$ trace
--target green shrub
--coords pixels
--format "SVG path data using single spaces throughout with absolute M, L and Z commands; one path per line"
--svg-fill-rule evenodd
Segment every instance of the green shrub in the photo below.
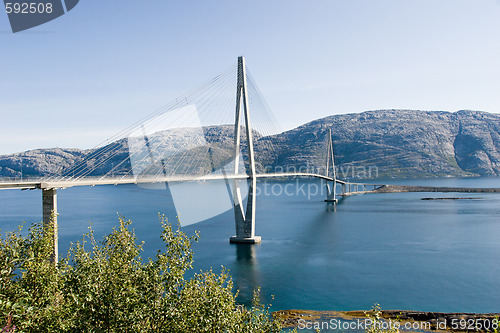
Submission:
M 120 218 L 119 226 L 101 241 L 96 242 L 92 229 L 80 242 L 73 244 L 66 258 L 55 265 L 50 262 L 54 231 L 39 224 L 32 225 L 26 237 L 21 236 L 21 230 L 0 235 L 0 320 L 5 320 L 0 326 L 8 332 L 279 332 L 282 324 L 270 316 L 269 308 L 259 303 L 259 295 L 256 291 L 252 308 L 246 308 L 237 304 L 231 278 L 224 268 L 219 275 L 211 271 L 198 273 L 188 280 L 185 275 L 192 267 L 193 259 L 192 242 L 197 241 L 198 235 L 189 237 L 178 228 L 174 230 L 162 215 L 160 219 L 163 227 L 162 238 L 165 248 L 158 251 L 155 257 L 145 260 L 141 258 L 142 244 L 137 243 L 135 233 L 130 227 L 131 222 Z
M 382 319 L 382 309 L 379 303 L 375 303 L 372 307 L 371 311 L 365 311 L 365 314 L 371 323 L 372 324 L 365 328 L 365 333 L 400 333 L 399 325 L 393 325 L 391 320 L 388 325 L 388 323 Z M 399 324 L 399 320 L 397 320 L 396 323 Z

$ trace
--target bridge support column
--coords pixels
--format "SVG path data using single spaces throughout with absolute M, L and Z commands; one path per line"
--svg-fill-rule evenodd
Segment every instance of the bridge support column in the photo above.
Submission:
M 326 181 L 326 190 L 327 196 L 325 200 L 325 202 L 332 203 L 337 203 L 338 201 L 338 199 L 336 199 L 336 183 L 334 180 L 332 183 L 330 188 L 330 186 L 329 181 Z
M 249 187 L 246 211 L 244 211 L 239 182 L 236 178 L 234 181 L 233 191 L 236 235 L 230 238 L 230 243 L 238 243 L 253 244 L 261 242 L 261 236 L 255 236 L 256 187 L 255 166 L 252 129 L 250 124 L 249 109 L 249 104 L 247 92 L 247 84 L 245 62 L 244 57 L 238 57 L 238 64 L 237 92 L 236 101 L 235 133 L 234 138 L 235 142 L 234 151 L 235 149 L 234 170 L 235 174 L 239 173 L 240 156 L 241 114 L 242 107 L 245 118 L 249 173 Z
M 53 250 L 50 259 L 51 262 L 56 263 L 58 262 L 58 236 L 57 213 L 57 193 L 56 189 L 42 189 L 42 216 L 43 226 L 44 230 L 53 229 Z
M 236 235 L 230 238 L 230 243 L 251 244 L 261 243 L 261 237 L 255 235 L 255 225 L 256 181 L 256 177 L 250 180 L 246 211 L 243 210 L 243 205 L 241 199 L 240 189 L 238 184 L 238 180 L 235 180 L 235 189 L 240 200 L 239 202 L 235 201 L 234 211 L 235 215 L 235 219 Z
M 326 186 L 326 197 L 325 202 L 332 203 L 337 203 L 338 201 L 336 198 L 336 173 L 335 169 L 334 158 L 333 145 L 331 135 L 331 129 L 328 129 L 327 136 L 327 147 L 326 170 L 326 177 L 330 176 L 330 169 L 332 170 L 331 173 L 333 180 L 330 187 L 329 181 L 326 181 L 325 188 Z

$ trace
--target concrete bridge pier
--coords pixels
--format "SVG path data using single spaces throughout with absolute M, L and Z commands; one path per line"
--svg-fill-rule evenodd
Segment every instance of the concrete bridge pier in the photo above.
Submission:
M 56 189 L 51 188 L 49 189 L 42 189 L 42 216 L 43 226 L 44 230 L 48 228 L 53 228 L 54 231 L 53 236 L 53 251 L 50 258 L 50 262 L 57 263 L 58 261 L 58 236 L 57 213 L 57 193 Z
M 230 243 L 247 244 L 255 244 L 261 242 L 261 237 L 255 235 L 255 224 L 256 182 L 256 178 L 252 178 L 250 182 L 248 194 L 246 212 L 243 208 L 238 180 L 235 180 L 235 191 L 236 195 L 234 208 L 235 218 L 236 235 L 230 238 Z
M 332 203 L 337 203 L 338 201 L 338 199 L 336 199 L 336 183 L 337 182 L 333 181 L 330 188 L 330 185 L 327 180 L 326 185 L 326 191 L 327 197 L 325 201 L 325 202 Z

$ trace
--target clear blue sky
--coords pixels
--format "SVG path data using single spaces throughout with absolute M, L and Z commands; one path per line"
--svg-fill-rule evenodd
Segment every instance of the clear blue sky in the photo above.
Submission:
M 122 1 L 82 0 L 71 12 L 49 23 L 21 33 L 12 34 L 5 12 L 0 13 L 0 155 L 40 147 L 92 147 L 183 93 L 231 66 L 239 55 L 245 55 L 247 64 L 282 128 L 288 129 L 312 120 L 334 114 L 391 108 L 452 111 L 469 109 L 500 113 L 500 2 L 496 0 L 334 0 L 224 0 L 202 1 L 128 0 Z

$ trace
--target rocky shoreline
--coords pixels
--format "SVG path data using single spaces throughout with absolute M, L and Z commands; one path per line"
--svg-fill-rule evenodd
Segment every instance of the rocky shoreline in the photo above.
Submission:
M 455 313 L 429 312 L 405 310 L 381 310 L 381 318 L 395 322 L 400 322 L 403 327 L 403 323 L 421 323 L 425 329 L 418 329 L 415 331 L 467 332 L 494 332 L 495 324 L 498 328 L 500 313 Z M 365 319 L 371 311 L 322 311 L 300 310 L 283 310 L 272 313 L 276 317 L 281 318 L 284 322 L 287 328 L 297 328 L 300 323 L 328 322 L 332 320 L 339 319 L 349 321 L 360 319 Z
M 500 192 L 500 188 L 480 188 L 458 187 L 443 187 L 421 186 L 395 185 L 383 185 L 372 192 L 383 193 L 389 193 L 412 192 L 440 192 L 444 193 L 448 192 L 461 193 L 496 193 Z M 459 198 L 462 199 L 473 199 L 471 198 Z M 435 199 L 440 199 L 439 197 Z

